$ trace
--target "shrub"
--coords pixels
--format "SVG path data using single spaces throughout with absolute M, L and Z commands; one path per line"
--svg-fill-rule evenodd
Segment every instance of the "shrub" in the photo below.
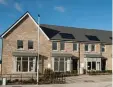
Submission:
M 0 85 L 2 85 L 2 80 L 0 80 Z
M 44 74 L 52 74 L 53 72 L 53 70 L 49 68 L 48 68 L 44 70 Z
M 112 70 L 107 70 L 99 71 L 95 71 L 91 70 L 93 71 L 88 71 L 86 72 L 90 75 L 100 75 L 107 74 L 111 74 L 112 72 Z

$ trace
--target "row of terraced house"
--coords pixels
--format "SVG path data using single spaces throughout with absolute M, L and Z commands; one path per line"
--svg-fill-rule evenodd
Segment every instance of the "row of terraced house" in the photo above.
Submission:
M 110 31 L 91 29 L 80 28 L 72 27 L 58 26 L 54 25 L 42 24 L 39 25 L 30 14 L 30 13 L 27 12 L 8 29 L 1 35 L 2 43 L 2 57 L 1 55 L 2 61 L 2 66 L 1 70 L 2 74 L 14 74 L 25 73 L 23 74 L 30 73 L 36 73 L 38 64 L 37 63 L 38 59 L 38 54 L 39 54 L 39 73 L 43 73 L 46 68 L 50 68 L 51 69 L 55 72 L 64 72 L 68 71 L 77 70 L 79 74 L 83 74 L 83 70 L 85 69 L 87 71 L 96 70 L 100 71 L 105 70 L 112 70 L 112 32 Z M 40 47 L 39 53 L 38 52 L 38 42 L 39 44 L 39 49 Z M 39 34 L 39 41 L 38 39 L 38 35 Z M 39 33 L 38 33 L 38 29 L 39 29 Z

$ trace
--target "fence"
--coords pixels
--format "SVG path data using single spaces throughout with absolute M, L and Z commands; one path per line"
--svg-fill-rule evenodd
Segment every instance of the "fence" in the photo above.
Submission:
M 33 84 L 37 84 L 37 79 L 36 80 L 37 75 L 35 74 L 29 74 L 31 75 L 27 74 L 9 74 L 5 75 L 2 75 L 2 78 L 6 78 L 7 82 L 6 81 L 7 85 L 24 85 Z M 59 84 L 64 84 L 66 82 L 65 79 L 65 75 L 63 74 L 58 74 L 55 73 L 51 74 L 40 74 L 39 77 L 39 83 L 38 84 L 56 84 L 54 83 Z
M 44 74 L 40 75 L 39 80 L 39 84 L 62 84 L 66 83 L 65 74 L 61 74 L 53 73 L 51 74 Z
M 2 75 L 2 78 L 6 78 L 7 82 L 6 81 L 7 85 L 15 85 L 28 84 L 37 84 L 36 78 L 36 74 L 8 74 L 6 75 Z

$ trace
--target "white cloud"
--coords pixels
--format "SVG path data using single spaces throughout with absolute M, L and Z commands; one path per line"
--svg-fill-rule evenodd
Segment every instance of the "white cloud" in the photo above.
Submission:
M 5 0 L 0 0 L 0 4 L 6 5 L 7 4 Z
M 55 6 L 54 9 L 60 12 L 65 12 L 65 8 L 62 6 Z
M 23 9 L 21 8 L 21 4 L 17 3 L 15 3 L 14 6 L 16 9 L 17 10 L 20 12 L 23 12 Z

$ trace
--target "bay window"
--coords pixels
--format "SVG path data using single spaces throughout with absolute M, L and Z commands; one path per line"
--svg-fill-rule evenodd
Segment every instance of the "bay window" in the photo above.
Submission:
M 57 72 L 61 72 L 70 71 L 71 69 L 71 62 L 68 62 L 72 60 L 70 58 L 60 57 L 54 57 L 54 71 Z
M 16 57 L 16 71 L 19 72 L 35 72 L 36 62 L 36 57 L 29 57 L 25 56 L 27 57 L 23 56 L 25 57 Z

